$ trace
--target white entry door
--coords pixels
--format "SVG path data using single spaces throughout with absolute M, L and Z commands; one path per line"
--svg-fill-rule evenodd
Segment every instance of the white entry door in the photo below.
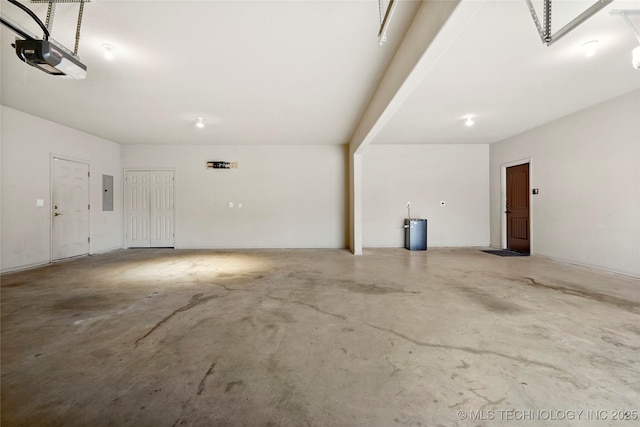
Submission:
M 89 223 L 89 164 L 72 161 L 53 157 L 52 162 L 52 213 L 53 217 L 52 228 L 52 259 L 57 260 L 89 254 L 89 238 L 90 234 Z
M 126 171 L 125 186 L 126 238 L 128 247 L 174 247 L 174 204 L 173 200 L 174 188 L 173 171 Z

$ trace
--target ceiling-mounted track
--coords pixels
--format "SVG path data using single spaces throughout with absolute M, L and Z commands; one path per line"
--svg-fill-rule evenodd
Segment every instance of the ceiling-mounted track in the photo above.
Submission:
M 379 0 L 380 15 L 381 21 L 379 31 L 378 33 L 379 43 L 381 46 L 386 40 L 386 33 L 390 23 L 392 17 L 398 4 L 398 0 L 390 0 L 383 17 L 382 14 L 382 0 Z
M 552 13 L 552 0 L 544 0 L 543 7 L 543 21 L 542 26 L 539 20 L 536 12 L 533 6 L 532 0 L 525 0 L 541 39 L 543 43 L 549 46 L 563 37 L 582 23 L 612 2 L 614 0 L 599 0 L 559 30 L 554 34 L 551 33 Z

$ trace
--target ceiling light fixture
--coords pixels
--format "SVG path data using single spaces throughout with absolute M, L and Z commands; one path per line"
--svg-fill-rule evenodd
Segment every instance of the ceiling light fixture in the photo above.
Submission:
M 198 117 L 197 120 L 197 122 L 195 124 L 196 127 L 201 129 L 205 127 L 205 125 L 202 117 Z
M 469 115 L 466 117 L 465 124 L 467 127 L 473 126 L 475 122 L 474 123 L 473 116 L 471 115 Z
M 113 45 L 105 43 L 102 45 L 104 49 L 104 55 L 105 59 L 110 60 L 114 60 L 115 56 L 114 52 L 116 48 Z
M 584 54 L 587 57 L 591 57 L 595 55 L 597 51 L 597 47 L 599 42 L 598 40 L 592 40 L 583 44 Z

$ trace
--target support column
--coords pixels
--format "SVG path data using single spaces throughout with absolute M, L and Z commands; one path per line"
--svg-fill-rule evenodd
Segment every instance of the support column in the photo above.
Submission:
M 349 150 L 349 172 L 350 187 L 349 191 L 350 197 L 350 210 L 350 238 L 349 243 L 351 252 L 355 255 L 362 255 L 362 166 L 362 156 L 358 153 L 354 153 Z

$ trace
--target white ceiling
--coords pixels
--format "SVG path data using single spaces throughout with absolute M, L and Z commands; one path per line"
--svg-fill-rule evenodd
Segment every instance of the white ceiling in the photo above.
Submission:
M 50 76 L 19 61 L 10 45 L 15 35 L 3 26 L 1 34 L 1 104 L 121 143 L 206 144 L 343 144 L 348 143 L 420 3 L 402 0 L 394 16 L 386 45 L 378 46 L 379 13 L 377 0 L 345 1 L 123 1 L 94 0 L 86 5 L 79 56 L 88 67 L 87 80 L 77 81 Z M 622 18 L 609 15 L 608 9 L 640 9 L 640 0 L 618 0 L 549 48 L 542 45 L 524 0 L 485 1 L 469 22 L 463 8 L 478 5 L 471 0 L 460 4 L 446 25 L 455 29 L 436 39 L 429 50 L 445 51 L 394 116 L 376 137 L 373 143 L 490 143 L 640 87 L 640 71 L 631 68 L 631 50 L 639 44 Z M 59 4 L 51 37 L 72 48 L 78 5 Z M 595 1 L 554 1 L 554 31 Z M 40 35 L 38 28 L 9 3 L 2 1 L 2 13 Z M 584 59 L 580 45 L 594 38 L 601 41 L 598 55 Z M 102 43 L 116 45 L 116 60 L 109 62 L 102 57 Z M 44 20 L 46 6 L 21 0 Z M 463 115 L 475 114 L 477 124 L 470 128 L 463 126 Z M 208 126 L 196 130 L 194 122 L 201 115 Z
M 463 2 L 445 25 L 459 29 L 453 37 L 437 38 L 429 49 L 444 52 L 416 89 L 372 143 L 492 143 L 617 96 L 640 88 L 640 71 L 631 66 L 631 50 L 639 44 L 630 28 L 621 17 L 610 15 L 609 10 L 640 9 L 640 0 L 629 1 L 617 0 L 550 46 L 543 45 L 524 0 L 512 1 L 485 1 L 469 22 L 463 10 L 477 6 L 474 2 Z M 596 0 L 578 1 L 553 0 L 553 34 L 593 4 Z M 583 43 L 599 39 L 597 54 L 592 57 L 585 57 Z M 464 127 L 464 115 L 475 115 L 475 126 Z M 542 0 L 534 1 L 538 15 L 542 19 Z M 640 31 L 640 16 L 633 16 L 633 22 Z

